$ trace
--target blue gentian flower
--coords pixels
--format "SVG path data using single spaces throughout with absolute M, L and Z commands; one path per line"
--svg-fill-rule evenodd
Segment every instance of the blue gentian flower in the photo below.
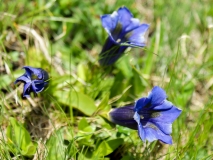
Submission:
M 148 33 L 149 24 L 140 24 L 140 23 L 139 19 L 133 18 L 133 16 L 131 12 L 125 7 L 122 7 L 117 10 L 119 11 L 115 11 L 111 14 L 108 14 L 101 16 L 102 25 L 107 32 L 109 36 L 106 41 L 100 54 L 100 58 L 99 61 L 100 65 L 108 65 L 112 64 L 119 59 L 119 58 L 124 52 L 128 47 L 144 47 L 146 44 Z
M 19 82 L 23 82 L 24 83 L 23 96 L 24 97 L 29 97 L 31 92 L 38 93 L 44 90 L 44 89 L 48 84 L 47 80 L 49 79 L 48 73 L 42 69 L 40 68 L 34 68 L 29 66 L 25 66 L 22 68 L 24 68 L 26 72 L 23 75 L 16 79 L 15 84 Z
M 166 100 L 167 97 L 165 91 L 161 88 L 157 86 L 155 86 L 146 98 L 142 98 L 136 101 L 134 106 L 127 106 L 119 108 L 113 109 L 109 114 L 111 121 L 117 124 L 134 129 L 138 130 L 139 137 L 140 137 L 142 141 L 149 140 L 147 141 L 151 142 L 155 140 L 159 140 L 167 144 L 172 144 L 172 138 L 170 135 L 172 132 L 172 124 L 177 117 L 181 114 L 181 110 L 176 107 L 170 102 Z

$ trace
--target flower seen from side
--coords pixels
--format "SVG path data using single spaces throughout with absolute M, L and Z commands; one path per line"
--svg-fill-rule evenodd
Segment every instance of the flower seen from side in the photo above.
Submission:
M 122 56 L 125 50 L 129 47 L 143 47 L 146 45 L 149 25 L 144 23 L 145 24 L 140 24 L 140 23 L 139 19 L 133 18 L 133 16 L 131 12 L 125 7 L 122 7 L 117 10 L 119 11 L 114 11 L 112 14 L 108 14 L 101 16 L 102 25 L 108 34 L 108 37 L 105 43 L 99 56 L 99 61 L 100 65 L 104 66 L 113 64 L 115 62 Z
M 144 141 L 149 140 L 147 141 L 151 142 L 155 140 L 159 140 L 167 144 L 172 144 L 172 138 L 170 135 L 172 132 L 172 124 L 174 120 L 178 118 L 182 111 L 173 105 L 170 101 L 166 100 L 167 97 L 165 91 L 161 88 L 157 86 L 155 86 L 152 90 L 147 97 L 142 98 L 136 101 L 134 106 L 127 106 L 119 108 L 113 109 L 109 114 L 111 121 L 119 125 L 138 130 L 138 134 L 141 140 Z
M 19 82 L 23 82 L 24 84 L 23 93 L 23 97 L 29 97 L 31 92 L 38 93 L 44 90 L 45 86 L 46 88 L 48 84 L 47 80 L 49 79 L 48 73 L 44 70 L 40 68 L 35 68 L 28 66 L 24 66 L 25 72 L 23 75 L 16 79 L 15 84 Z

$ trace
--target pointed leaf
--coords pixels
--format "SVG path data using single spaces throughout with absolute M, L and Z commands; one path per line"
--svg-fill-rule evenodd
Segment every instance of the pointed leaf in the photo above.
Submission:
M 23 125 L 17 122 L 15 118 L 10 118 L 10 126 L 8 126 L 7 131 L 7 137 L 9 145 L 13 152 L 17 152 L 21 151 L 21 154 L 25 156 L 31 156 L 35 154 L 37 145 L 32 142 L 31 139 L 29 132 L 25 129 Z
M 73 91 L 69 92 L 70 91 L 57 91 L 53 94 L 58 98 L 58 101 L 62 103 L 71 107 L 73 107 L 77 109 L 86 115 L 90 116 L 95 112 L 97 108 L 96 109 L 95 102 L 90 97 L 82 93 Z
M 123 139 L 121 138 L 116 138 L 118 139 L 108 140 L 109 141 L 104 141 L 99 145 L 97 149 L 94 153 L 94 157 L 97 156 L 102 157 L 107 155 L 111 153 L 123 143 Z

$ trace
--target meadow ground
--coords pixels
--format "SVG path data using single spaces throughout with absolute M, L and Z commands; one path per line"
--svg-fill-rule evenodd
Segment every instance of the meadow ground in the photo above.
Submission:
M 37 0 L 33 1 L 23 0 L 18 1 L 12 0 L 0 0 L 0 130 L 0 159 L 30 159 L 35 160 L 74 159 L 120 159 L 124 160 L 153 159 L 209 160 L 213 159 L 213 20 L 213 4 L 211 0 L 196 0 L 188 1 L 180 0 L 166 1 L 160 0 L 156 1 L 144 0 L 110 0 L 106 1 L 98 0 L 83 1 L 79 0 L 55 0 L 47 1 Z M 144 143 L 139 139 L 137 131 L 116 125 L 110 122 L 108 116 L 110 109 L 133 103 L 137 99 L 147 95 L 150 90 L 157 85 L 166 90 L 169 101 L 182 110 L 182 113 L 173 124 L 173 145 L 168 145 L 158 141 Z M 101 25 L 100 15 L 110 14 L 121 6 L 125 6 L 142 22 L 150 24 L 148 43 L 145 48 L 133 48 L 125 53 L 114 65 L 107 67 L 101 67 L 98 63 L 98 56 L 107 37 L 107 33 Z M 14 81 L 24 73 L 23 66 L 30 66 L 43 68 L 49 73 L 50 79 L 48 88 L 37 95 L 32 93 L 30 98 L 22 98 L 23 84 L 14 85 Z

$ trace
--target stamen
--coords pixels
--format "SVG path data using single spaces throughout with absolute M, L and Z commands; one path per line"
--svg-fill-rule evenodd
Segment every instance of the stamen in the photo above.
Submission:
M 114 40 L 117 39 L 119 39 L 120 32 L 122 31 L 122 24 L 118 22 L 115 28 L 112 32 L 112 37 L 113 35 Z
M 154 118 L 158 117 L 162 114 L 159 112 L 155 112 L 151 114 L 151 117 Z
M 129 32 L 125 35 L 125 38 L 128 40 L 132 35 L 132 31 L 131 31 Z
M 32 79 L 30 80 L 38 80 L 38 76 L 34 74 L 32 74 L 30 78 Z
M 115 42 L 120 43 L 121 41 L 121 39 L 117 39 L 117 41 Z

